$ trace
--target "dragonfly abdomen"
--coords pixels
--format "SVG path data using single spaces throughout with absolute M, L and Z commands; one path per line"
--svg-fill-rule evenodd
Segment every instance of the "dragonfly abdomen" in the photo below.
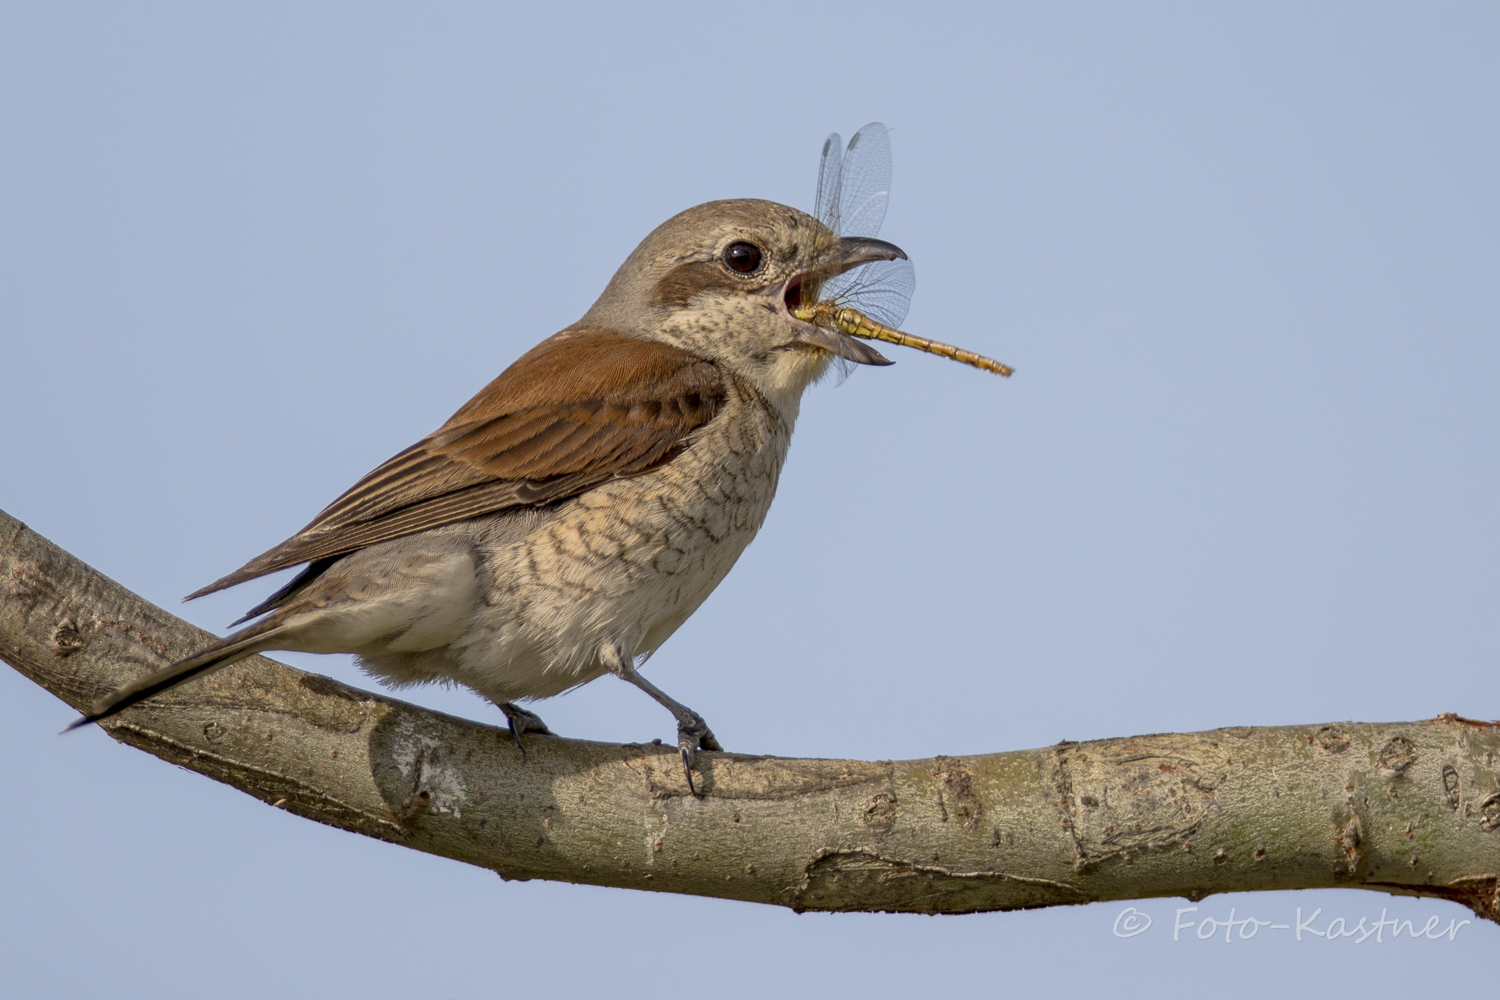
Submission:
M 833 321 L 846 335 L 882 341 L 912 348 L 953 360 L 1003 376 L 1009 377 L 1014 371 L 1011 367 L 977 353 L 891 328 L 870 319 L 862 313 L 850 307 L 836 307 L 833 311 Z

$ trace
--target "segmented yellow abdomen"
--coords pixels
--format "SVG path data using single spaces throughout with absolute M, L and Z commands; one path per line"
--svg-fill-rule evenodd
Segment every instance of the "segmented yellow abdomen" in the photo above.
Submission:
M 896 330 L 875 322 L 857 310 L 849 307 L 839 307 L 833 311 L 832 321 L 845 333 L 852 336 L 883 341 L 924 351 L 1007 377 L 1015 370 L 995 360 L 948 344 Z M 815 312 L 826 315 L 826 306 L 820 302 Z

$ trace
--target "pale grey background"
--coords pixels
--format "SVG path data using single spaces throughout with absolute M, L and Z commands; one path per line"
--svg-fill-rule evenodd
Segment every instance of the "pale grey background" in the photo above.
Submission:
M 733 575 L 650 665 L 651 677 L 703 713 L 734 750 L 896 759 L 1031 747 L 1061 740 L 1228 725 L 1500 715 L 1497 656 L 1497 105 L 1499 18 L 1492 4 L 1079 5 L 755 4 L 630 8 L 599 4 L 526 12 L 485 5 L 18 5 L 0 7 L 0 423 L 0 507 L 164 606 L 285 537 L 369 468 L 427 432 L 528 346 L 579 316 L 640 237 L 671 214 L 710 197 L 761 196 L 810 208 L 821 139 L 878 119 L 892 127 L 897 173 L 884 235 L 909 250 L 920 278 L 908 329 L 992 354 L 1020 369 L 1010 383 L 917 353 L 810 392 L 775 509 Z M 1110 933 L 1119 905 L 949 918 L 803 915 L 760 906 L 534 882 L 525 884 L 310 824 L 87 732 L 60 739 L 69 710 L 8 670 L 0 670 L 0 966 L 13 996 L 581 995 L 954 994 L 1266 995 L 1296 989 L 1489 989 L 1500 927 L 1469 925 L 1450 942 L 1170 942 L 1174 900 L 1142 903 L 1157 924 L 1131 941 Z M 560 733 L 628 741 L 671 735 L 664 712 L 608 678 L 539 708 Z M 1347 892 L 1209 898 L 1201 913 L 1285 920 L 1294 913 L 1463 917 L 1455 905 Z M 263 582 L 186 606 L 187 618 L 218 630 L 272 586 Z M 496 723 L 494 709 L 463 693 L 425 690 L 411 699 Z M 365 685 L 344 657 L 296 662 Z

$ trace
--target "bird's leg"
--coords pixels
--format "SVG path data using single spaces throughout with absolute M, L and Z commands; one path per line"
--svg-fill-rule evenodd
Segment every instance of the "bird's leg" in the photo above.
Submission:
M 723 749 L 701 715 L 674 699 L 639 674 L 634 665 L 633 658 L 620 645 L 611 643 L 604 646 L 600 654 L 603 665 L 613 674 L 639 688 L 672 713 L 678 724 L 678 746 L 690 792 L 697 797 L 691 768 L 697 750 L 719 751 Z
M 521 737 L 525 732 L 553 735 L 538 715 L 508 701 L 496 703 L 506 718 L 512 736 L 524 758 L 526 749 Z

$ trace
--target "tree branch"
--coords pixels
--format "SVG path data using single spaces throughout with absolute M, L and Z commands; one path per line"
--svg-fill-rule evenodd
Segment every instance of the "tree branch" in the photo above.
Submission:
M 1500 728 L 1448 715 L 1422 722 L 1238 728 L 1063 744 L 1038 750 L 911 761 L 800 760 L 706 752 L 698 757 L 700 799 L 690 795 L 675 748 L 529 736 L 524 758 L 506 731 L 414 707 L 256 656 L 131 709 L 105 727 L 114 738 L 315 821 L 494 870 L 507 878 L 541 878 L 773 903 L 803 910 L 965 912 L 1231 891 L 1341 887 L 1450 898 L 1500 922 Z M 0 511 L 0 658 L 78 709 L 103 692 L 188 654 L 213 637 L 124 589 Z

